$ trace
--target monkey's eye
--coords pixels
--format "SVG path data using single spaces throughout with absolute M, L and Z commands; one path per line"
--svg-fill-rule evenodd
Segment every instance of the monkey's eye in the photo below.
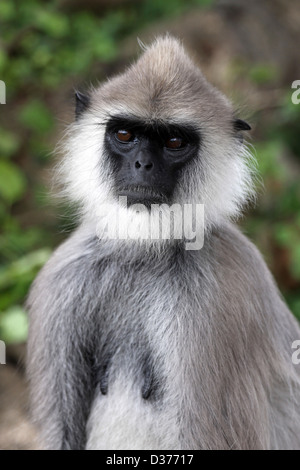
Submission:
M 127 143 L 133 140 L 133 135 L 130 131 L 121 129 L 122 130 L 118 130 L 115 135 L 117 140 L 123 143 Z
M 170 150 L 177 150 L 181 149 L 186 146 L 186 143 L 179 137 L 172 137 L 168 139 L 165 144 L 165 147 Z

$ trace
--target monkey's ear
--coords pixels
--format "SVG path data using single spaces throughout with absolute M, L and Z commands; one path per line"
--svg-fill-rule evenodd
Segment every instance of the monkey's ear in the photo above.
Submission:
M 75 93 L 75 115 L 76 121 L 80 116 L 87 108 L 90 102 L 90 99 L 88 95 L 84 95 L 84 94 L 76 90 Z
M 247 130 L 245 131 L 251 130 L 251 126 L 246 122 L 242 120 L 238 119 L 235 119 L 234 122 L 234 130 L 239 131 L 240 131 Z

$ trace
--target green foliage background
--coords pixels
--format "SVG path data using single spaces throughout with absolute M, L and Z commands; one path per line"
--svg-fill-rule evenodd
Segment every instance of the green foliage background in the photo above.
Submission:
M 0 0 L 0 77 L 7 85 L 7 104 L 0 106 L 0 338 L 8 342 L 25 341 L 27 332 L 27 321 L 23 306 L 30 284 L 57 244 L 64 238 L 68 220 L 67 212 L 61 207 L 56 215 L 50 205 L 45 175 L 52 160 L 51 152 L 55 143 L 58 124 L 55 116 L 56 104 L 63 94 L 58 94 L 57 89 L 66 94 L 74 85 L 93 78 L 104 79 L 106 73 L 119 59 L 122 42 L 127 36 L 163 19 L 175 18 L 192 9 L 209 7 L 213 2 L 208 0 L 184 0 L 125 2 L 118 7 L 108 6 L 99 13 L 94 13 L 83 7 L 66 11 L 59 1 L 45 2 L 38 0 L 17 1 Z M 264 120 L 259 113 L 252 119 L 262 126 L 256 137 L 255 145 L 259 169 L 265 186 L 256 209 L 251 211 L 242 223 L 245 231 L 259 246 L 265 255 L 293 312 L 300 318 L 300 192 L 298 174 L 290 171 L 286 159 L 299 170 L 300 160 L 300 107 L 291 103 L 291 90 L 287 88 L 276 103 L 277 108 L 273 119 Z M 237 80 L 245 76 L 259 88 L 271 86 L 276 80 L 276 69 L 266 64 L 232 64 Z

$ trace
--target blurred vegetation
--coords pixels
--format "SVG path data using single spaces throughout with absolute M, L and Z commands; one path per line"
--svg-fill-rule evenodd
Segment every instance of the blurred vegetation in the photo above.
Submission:
M 126 37 L 159 20 L 175 18 L 194 8 L 206 8 L 213 4 L 213 0 L 153 0 L 112 2 L 96 12 L 86 8 L 83 1 L 78 8 L 68 8 L 68 2 L 31 0 L 23 1 L 0 0 L 0 79 L 5 81 L 7 88 L 6 105 L 0 105 L 0 289 L 0 338 L 8 342 L 17 342 L 26 339 L 27 324 L 23 304 L 30 285 L 39 270 L 51 254 L 52 250 L 64 236 L 64 230 L 68 222 L 67 212 L 60 208 L 59 219 L 50 208 L 49 198 L 44 179 L 56 138 L 56 107 L 62 96 L 75 84 L 95 78 L 104 79 L 109 66 L 119 60 L 122 43 Z M 288 89 L 276 100 L 274 116 L 265 120 L 261 111 L 252 119 L 262 127 L 256 132 L 259 142 L 256 146 L 259 167 L 265 186 L 261 202 L 243 223 L 246 231 L 265 253 L 288 302 L 296 315 L 300 318 L 300 204 L 299 175 L 293 171 L 293 165 L 300 165 L 300 106 L 291 105 L 291 93 Z M 256 87 L 271 87 L 276 78 L 276 67 L 264 64 L 248 65 L 232 64 L 237 81 L 245 75 Z M 290 172 L 286 164 L 286 158 L 291 162 Z
M 292 311 L 300 320 L 300 138 L 300 104 L 296 105 L 291 102 L 291 91 L 287 90 L 286 94 L 279 100 L 278 109 L 271 120 L 265 126 L 264 141 L 255 144 L 256 155 L 258 162 L 258 169 L 264 184 L 263 194 L 254 212 L 244 220 L 243 224 L 251 238 L 255 241 L 265 255 L 268 263 Z

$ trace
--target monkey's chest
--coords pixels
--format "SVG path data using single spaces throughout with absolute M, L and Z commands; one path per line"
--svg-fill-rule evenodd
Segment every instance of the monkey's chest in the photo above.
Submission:
M 107 302 L 109 306 L 106 317 L 101 319 L 99 333 L 99 342 L 97 349 L 98 371 L 96 385 L 96 394 L 88 424 L 88 448 L 97 449 L 131 449 L 180 448 L 180 434 L 179 423 L 185 371 L 191 366 L 191 362 L 184 354 L 186 338 L 181 329 L 182 322 L 192 307 L 183 290 L 172 291 L 168 282 L 160 283 L 150 277 L 142 289 L 136 290 L 133 282 L 130 296 L 126 286 L 119 289 L 112 289 L 114 293 Z

